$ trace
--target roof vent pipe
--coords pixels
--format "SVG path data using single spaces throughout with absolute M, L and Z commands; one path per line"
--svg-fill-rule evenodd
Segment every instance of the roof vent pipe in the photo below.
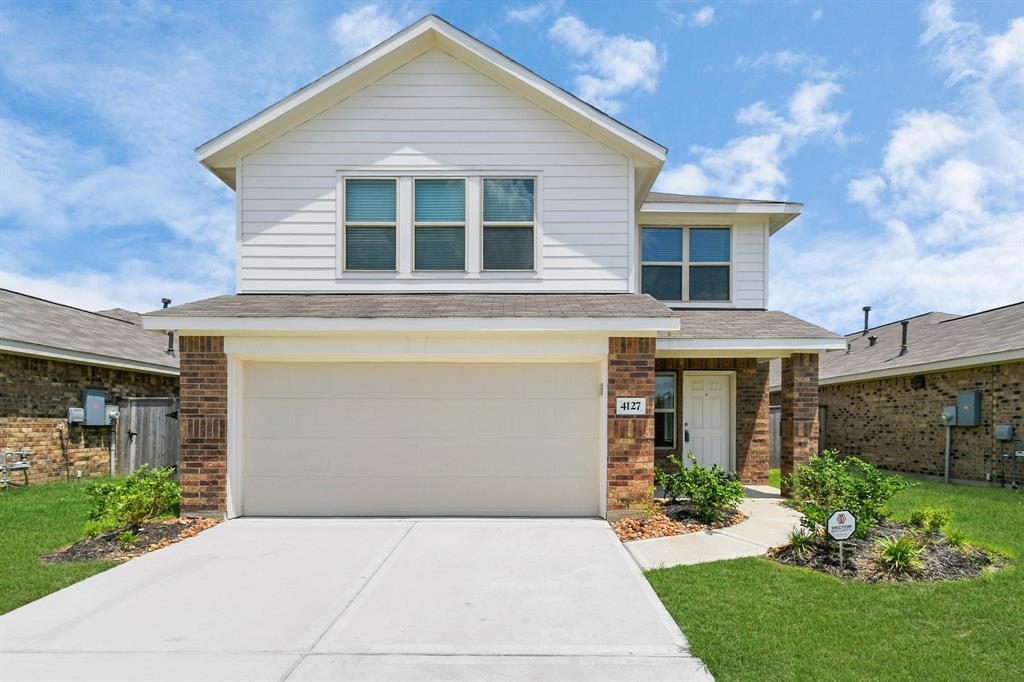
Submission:
M 874 335 L 870 335 L 868 338 L 869 344 L 869 346 L 873 346 L 876 344 L 878 337 Z
M 901 356 L 906 354 L 908 349 L 907 346 L 908 329 L 909 325 L 909 320 L 901 320 L 902 330 L 902 335 L 900 355 Z
M 163 306 L 162 306 L 164 309 L 168 308 L 171 302 L 171 299 L 166 297 L 161 299 Z
M 173 355 L 175 351 L 175 331 L 168 331 L 167 334 L 168 344 L 166 349 L 166 353 Z
M 862 335 L 866 334 L 869 328 L 869 314 L 871 310 L 871 306 L 863 306 L 864 318 L 864 329 Z

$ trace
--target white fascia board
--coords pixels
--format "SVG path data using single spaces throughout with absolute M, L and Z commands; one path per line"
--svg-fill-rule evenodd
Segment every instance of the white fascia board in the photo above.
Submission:
M 827 385 L 847 383 L 900 376 L 930 373 L 947 370 L 953 370 L 1016 361 L 1024 360 L 1024 348 L 953 359 L 877 370 L 820 379 L 818 385 Z
M 79 364 L 92 365 L 172 376 L 179 376 L 179 369 L 156 364 L 112 357 L 12 340 L 0 340 L 0 352 L 8 352 L 14 354 L 52 359 Z
M 642 222 L 645 213 L 653 216 L 706 214 L 710 216 L 717 215 L 731 215 L 764 216 L 769 220 L 770 234 L 773 234 L 785 225 L 801 215 L 803 208 L 802 204 L 781 202 L 757 204 L 741 204 L 721 202 L 687 203 L 659 202 L 644 202 L 640 208 L 640 218 Z
M 834 350 L 846 350 L 846 343 L 845 339 L 831 339 L 827 338 L 815 339 L 801 338 L 797 339 L 693 339 L 658 338 L 656 345 L 657 350 L 698 351 L 720 351 L 727 352 L 762 351 L 783 353 L 824 352 Z
M 678 331 L 680 323 L 677 317 L 655 318 L 311 318 L 189 317 L 156 316 L 143 318 L 144 329 L 213 334 L 243 332 L 280 333 L 334 333 L 338 332 L 431 333 L 559 332 L 576 332 L 651 335 L 660 331 Z
M 666 158 L 667 149 L 542 78 L 513 60 L 435 16 L 430 14 L 385 41 L 198 147 L 196 151 L 198 160 L 212 170 L 234 166 L 234 157 L 250 148 L 261 146 L 281 132 L 275 128 L 269 132 L 261 130 L 285 118 L 284 130 L 305 120 L 429 49 L 439 47 L 487 72 L 498 80 L 510 79 L 527 86 L 541 97 L 556 116 L 572 119 L 573 124 L 600 139 L 645 161 L 647 165 L 661 167 Z M 298 114 L 307 104 L 310 111 L 304 116 Z M 250 136 L 254 140 L 252 144 L 245 142 Z

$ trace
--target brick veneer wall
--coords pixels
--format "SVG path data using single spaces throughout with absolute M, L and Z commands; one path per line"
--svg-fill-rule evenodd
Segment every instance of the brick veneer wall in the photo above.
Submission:
M 1007 447 L 995 440 L 993 424 L 1014 424 L 1019 438 L 1024 436 L 1024 361 L 1005 364 L 925 374 L 925 388 L 915 389 L 911 386 L 912 375 L 821 387 L 820 402 L 826 408 L 825 447 L 838 449 L 844 454 L 857 456 L 889 470 L 930 475 L 943 475 L 944 465 L 945 431 L 939 418 L 943 406 L 955 404 L 958 391 L 981 389 L 981 425 L 974 427 L 954 427 L 951 455 L 951 474 L 954 479 L 985 480 L 986 473 L 998 470 L 996 455 Z
M 819 427 L 818 416 L 819 395 L 818 380 L 819 355 L 795 353 L 782 360 L 780 397 L 781 414 L 780 471 L 783 478 L 789 476 L 797 465 L 804 463 L 817 452 Z
M 659 467 L 668 467 L 667 456 L 673 451 L 681 457 L 686 454 L 686 445 L 683 441 L 683 374 L 687 371 L 735 371 L 736 393 L 735 417 L 736 421 L 736 469 L 744 483 L 755 485 L 767 484 L 769 449 L 768 363 L 751 358 L 659 358 L 656 362 L 657 372 L 672 371 L 677 373 L 676 387 L 677 443 L 675 450 L 661 449 L 656 450 L 656 462 Z
M 118 404 L 126 397 L 164 397 L 178 395 L 178 377 L 74 363 L 5 353 L 0 353 L 0 449 L 31 450 L 28 480 L 31 485 L 77 476 L 88 477 L 109 474 L 111 428 L 76 425 L 65 431 L 67 407 L 81 407 L 81 391 L 85 388 L 105 390 L 107 404 Z M 17 484 L 25 481 L 22 472 L 15 472 L 12 478 Z
M 608 370 L 608 383 L 607 506 L 611 517 L 616 515 L 612 512 L 626 510 L 631 504 L 649 498 L 653 480 L 654 450 L 653 444 L 654 430 L 653 411 L 654 407 L 655 339 L 638 337 L 617 337 L 609 339 Z M 647 413 L 642 416 L 615 416 L 616 397 L 647 397 Z
M 223 337 L 215 336 L 180 337 L 181 375 L 179 478 L 182 493 L 181 514 L 222 514 L 226 509 L 227 439 L 227 360 L 224 350 Z

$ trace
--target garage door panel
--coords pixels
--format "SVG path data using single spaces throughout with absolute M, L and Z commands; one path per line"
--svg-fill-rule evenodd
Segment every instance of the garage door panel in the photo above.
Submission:
M 445 476 L 435 478 L 405 477 L 334 479 L 330 488 L 314 477 L 255 478 L 246 481 L 246 505 L 259 510 L 262 515 L 283 516 L 304 516 L 365 515 L 368 508 L 377 516 L 464 516 L 470 508 L 473 515 L 518 516 L 542 516 L 597 515 L 597 504 L 586 510 L 581 509 L 579 500 L 585 496 L 595 499 L 596 482 L 589 478 L 553 477 L 526 477 L 514 479 L 487 479 Z M 287 489 L 288 495 L 280 494 Z
M 599 471 L 594 455 L 598 439 L 574 438 L 475 438 L 453 443 L 448 439 L 436 438 L 398 439 L 358 438 L 345 439 L 343 446 L 334 438 L 308 438 L 299 440 L 286 438 L 248 438 L 243 441 L 246 455 L 243 476 L 248 477 L 272 477 L 293 475 L 299 472 L 304 476 L 378 477 L 443 476 L 455 472 L 469 477 L 514 475 L 519 472 L 530 472 L 556 476 L 591 475 L 596 481 Z
M 601 399 L 598 395 L 597 364 L 453 364 L 247 363 L 244 370 L 242 512 L 251 515 L 595 515 L 599 512 Z

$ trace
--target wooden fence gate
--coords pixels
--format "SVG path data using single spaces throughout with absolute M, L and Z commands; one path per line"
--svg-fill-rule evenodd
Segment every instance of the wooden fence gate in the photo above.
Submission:
M 116 462 L 116 475 L 127 475 L 146 463 L 152 468 L 178 468 L 179 440 L 178 399 L 173 397 L 163 398 L 127 398 L 120 406 L 120 414 L 118 422 L 118 444 Z
M 769 411 L 770 430 L 769 439 L 769 468 L 780 468 L 781 429 L 781 408 L 777 406 L 770 406 Z M 818 452 L 823 451 L 826 446 L 827 426 L 827 406 L 819 406 L 818 410 L 819 422 L 819 431 Z

